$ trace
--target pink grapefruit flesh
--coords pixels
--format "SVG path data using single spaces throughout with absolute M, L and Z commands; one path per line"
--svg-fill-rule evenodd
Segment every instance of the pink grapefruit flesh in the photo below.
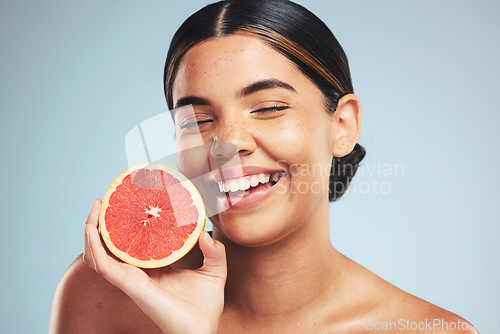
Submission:
M 176 261 L 189 252 L 196 243 L 204 227 L 206 218 L 205 211 L 201 196 L 193 184 L 182 174 L 176 170 L 165 165 L 150 163 L 145 163 L 132 166 L 117 177 L 111 185 L 103 198 L 99 216 L 99 227 L 103 240 L 110 252 L 123 261 L 138 267 L 147 268 L 154 268 L 166 266 Z

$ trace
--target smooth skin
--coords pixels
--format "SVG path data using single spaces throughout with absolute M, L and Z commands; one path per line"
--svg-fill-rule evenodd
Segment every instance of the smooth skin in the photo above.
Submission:
M 414 330 L 375 330 L 373 324 L 402 320 L 412 322 L 431 321 L 436 318 L 449 323 L 465 322 L 460 317 L 398 289 L 338 252 L 331 244 L 329 228 L 328 174 L 311 171 L 310 166 L 328 166 L 333 156 L 347 155 L 359 139 L 362 110 L 357 96 L 349 94 L 340 99 L 336 112 L 332 114 L 325 110 L 323 93 L 314 84 L 283 56 L 256 38 L 240 35 L 233 35 L 206 41 L 190 49 L 182 61 L 173 86 L 174 103 L 185 96 L 197 96 L 209 102 L 193 106 L 203 140 L 209 143 L 216 135 L 218 140 L 236 145 L 243 166 L 257 166 L 287 171 L 282 187 L 258 206 L 242 210 L 229 209 L 212 218 L 214 240 L 204 231 L 197 248 L 174 265 L 163 269 L 142 270 L 117 261 L 106 253 L 99 238 L 97 219 L 100 201 L 94 201 L 85 229 L 85 252 L 69 268 L 62 279 L 56 292 L 51 319 L 51 333 L 363 333 L 418 333 Z M 280 87 L 258 90 L 248 95 L 240 93 L 255 82 L 269 79 L 278 80 L 292 86 L 293 90 Z M 177 132 L 178 146 L 189 141 L 189 132 Z M 196 165 L 182 170 L 186 174 L 195 173 Z M 435 329 L 420 331 L 427 333 L 451 332 Z M 475 333 L 468 322 L 468 329 L 459 333 Z

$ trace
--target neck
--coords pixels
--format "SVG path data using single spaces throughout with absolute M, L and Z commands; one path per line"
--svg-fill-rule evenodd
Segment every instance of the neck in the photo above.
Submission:
M 288 319 L 295 313 L 309 311 L 320 306 L 332 297 L 339 288 L 341 283 L 342 263 L 342 256 L 332 247 L 329 236 L 329 229 L 328 212 L 318 219 L 311 220 L 300 229 L 270 245 L 258 247 L 246 247 L 235 244 L 226 239 L 219 237 L 225 243 L 228 263 L 228 277 L 226 285 L 226 308 L 234 310 L 237 317 L 276 321 L 280 319 Z

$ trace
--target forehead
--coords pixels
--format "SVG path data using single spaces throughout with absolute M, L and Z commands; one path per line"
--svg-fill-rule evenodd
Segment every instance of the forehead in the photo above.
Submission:
M 185 54 L 177 72 L 172 89 L 174 102 L 181 97 L 188 95 L 209 95 L 213 97 L 227 98 L 233 93 L 253 82 L 271 78 L 275 78 L 290 83 L 295 87 L 311 82 L 284 56 L 257 38 L 239 35 L 230 35 L 223 37 L 210 39 L 193 47 Z

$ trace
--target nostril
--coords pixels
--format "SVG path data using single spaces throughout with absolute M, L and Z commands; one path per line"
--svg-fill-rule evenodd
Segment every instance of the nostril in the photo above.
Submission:
M 210 149 L 210 153 L 211 157 L 218 159 L 230 159 L 236 155 L 238 151 L 235 145 L 230 143 L 220 142 L 218 142 L 214 141 L 211 146 Z

